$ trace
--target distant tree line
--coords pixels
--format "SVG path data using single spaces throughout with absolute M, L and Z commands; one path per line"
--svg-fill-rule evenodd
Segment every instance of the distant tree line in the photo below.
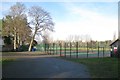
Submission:
M 95 49 L 99 47 L 111 48 L 110 47 L 111 42 L 112 44 L 112 40 L 100 41 L 96 41 L 92 40 L 88 41 L 80 41 L 82 40 L 74 41 L 60 40 L 55 40 L 57 41 L 53 41 L 52 43 L 56 43 L 57 44 L 61 43 L 61 46 L 64 47 L 65 42 L 67 44 L 66 47 L 69 47 L 70 42 L 72 45 L 72 47 L 77 47 L 75 46 L 77 41 L 79 43 L 78 46 L 78 47 L 83 48 L 85 48 L 87 45 L 88 48 L 92 48 Z

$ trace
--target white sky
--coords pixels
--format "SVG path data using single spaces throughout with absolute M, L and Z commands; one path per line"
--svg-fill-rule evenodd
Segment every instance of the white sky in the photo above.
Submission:
M 64 5 L 64 6 L 69 12 L 69 17 L 73 18 L 73 19 L 68 18 L 71 20 L 64 21 L 66 20 L 66 19 L 60 22 L 60 21 L 56 23 L 55 27 L 56 29 L 56 33 L 53 33 L 54 39 L 61 39 L 65 40 L 69 35 L 82 35 L 89 34 L 92 38 L 94 40 L 111 40 L 113 39 L 113 35 L 115 32 L 117 37 L 118 33 L 117 35 L 118 27 L 118 18 L 110 15 L 109 16 L 109 12 L 108 15 L 106 15 L 102 14 L 102 12 L 100 13 L 96 11 L 92 11 L 91 9 L 86 8 L 82 8 L 71 3 L 67 4 Z M 78 16 L 75 19 L 74 18 L 76 16 Z
M 36 0 L 37 3 L 35 3 L 33 4 L 38 5 L 44 8 L 50 13 L 52 17 L 54 22 L 55 22 L 55 31 L 54 33 L 50 33 L 52 34 L 51 37 L 55 40 L 59 39 L 61 40 L 65 40 L 71 35 L 90 35 L 93 40 L 97 40 L 101 41 L 106 40 L 111 40 L 113 39 L 113 35 L 115 32 L 117 37 L 118 35 L 118 8 L 117 1 L 119 0 L 103 0 L 100 2 L 97 1 L 99 0 L 93 0 L 83 1 L 87 3 L 83 3 L 82 4 L 83 0 L 75 0 L 75 2 L 79 1 L 77 2 L 79 3 L 69 2 L 73 0 L 71 0 L 63 1 L 63 3 L 59 2 L 60 3 L 50 3 L 52 2 L 47 3 L 44 2 L 44 3 L 41 2 Z M 5 4 L 4 5 L 2 10 L 0 6 L 0 8 L 4 13 L 8 11 L 11 5 L 16 4 L 14 3 L 9 3 Z M 23 3 L 29 7 L 30 7 L 32 3 Z M 2 2 L 9 2 L 11 1 L 6 0 Z M 11 2 L 14 2 L 18 1 L 19 0 L 15 0 Z M 23 2 L 28 0 L 21 0 Z M 51 1 L 56 2 L 55 0 L 51 0 Z M 35 37 L 38 39 L 39 39 L 39 37 Z M 31 1 L 29 2 L 33 2 L 35 1 Z M 97 2 L 97 4 L 95 3 L 93 2 Z M 2 17 L 1 15 L 0 13 L 0 17 Z M 47 0 L 45 1 L 47 2 Z M 102 2 L 104 3 L 101 3 Z

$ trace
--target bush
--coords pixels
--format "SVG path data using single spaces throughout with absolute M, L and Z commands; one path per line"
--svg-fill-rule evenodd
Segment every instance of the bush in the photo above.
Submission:
M 11 36 L 6 37 L 8 36 L 4 36 L 4 43 L 7 45 L 11 45 L 12 43 L 11 37 L 12 38 Z
M 18 51 L 28 51 L 29 45 L 21 45 L 18 49 Z

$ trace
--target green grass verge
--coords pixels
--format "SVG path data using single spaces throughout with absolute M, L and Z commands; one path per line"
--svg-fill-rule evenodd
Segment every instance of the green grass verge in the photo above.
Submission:
M 3 66 L 4 66 L 11 62 L 15 61 L 15 59 L 11 58 L 4 58 L 6 59 L 2 59 L 0 62 L 0 64 L 1 62 Z
M 92 78 L 118 78 L 118 59 L 116 58 L 91 58 L 77 59 L 70 59 L 66 58 L 68 59 L 64 58 L 62 59 L 64 59 L 79 63 L 83 64 L 87 66 L 90 72 Z

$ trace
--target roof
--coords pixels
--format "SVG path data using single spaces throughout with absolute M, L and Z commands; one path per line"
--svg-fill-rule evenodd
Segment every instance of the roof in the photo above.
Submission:
M 111 46 L 117 42 L 118 41 L 120 41 L 118 38 L 117 40 L 116 40 L 109 45 Z

